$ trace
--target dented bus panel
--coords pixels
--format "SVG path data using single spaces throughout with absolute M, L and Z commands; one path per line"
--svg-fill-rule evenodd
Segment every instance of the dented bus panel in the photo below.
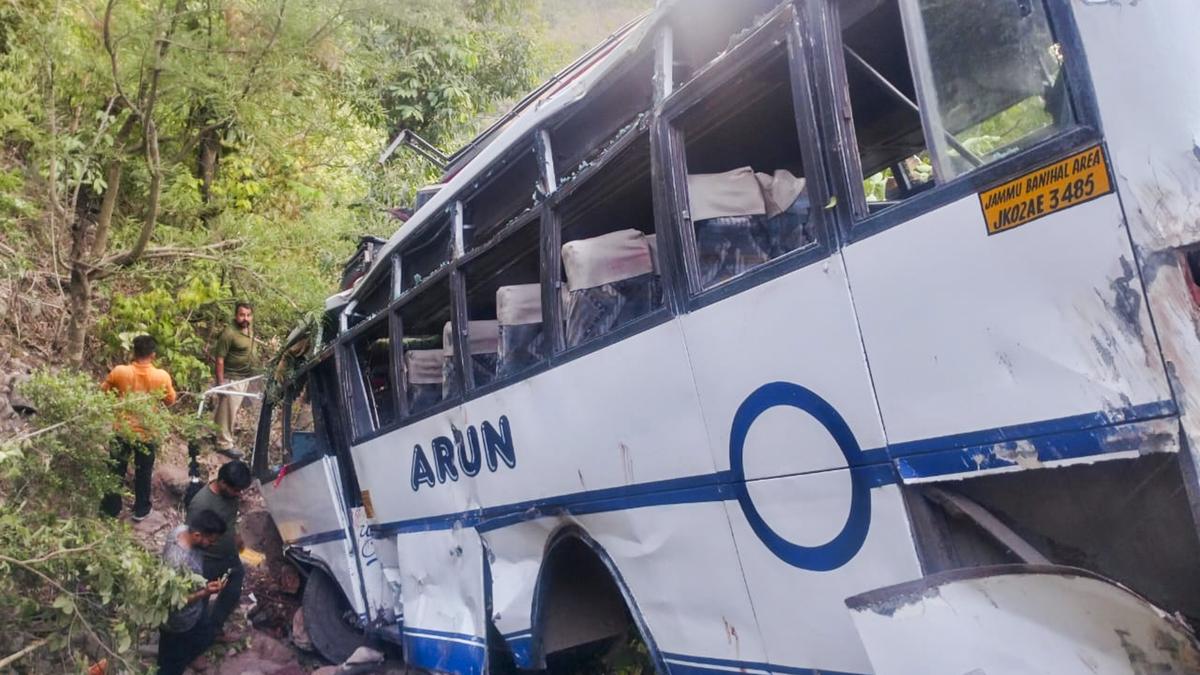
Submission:
M 452 158 L 445 177 L 348 291 L 331 298 L 322 334 L 292 353 L 296 367 L 264 414 L 254 459 L 269 505 L 300 565 L 333 578 L 345 594 L 355 628 L 400 643 L 412 665 L 443 672 L 484 673 L 500 662 L 554 671 L 565 656 L 635 642 L 644 666 L 662 673 L 1196 672 L 1193 619 L 1200 616 L 1196 515 L 1200 332 L 1200 84 L 1194 76 L 1200 9 L 1190 2 L 846 0 L 672 0 L 624 29 L 530 96 L 517 111 Z M 1038 622 L 1075 627 L 1033 639 Z M 310 425 L 296 424 L 295 407 L 312 409 Z

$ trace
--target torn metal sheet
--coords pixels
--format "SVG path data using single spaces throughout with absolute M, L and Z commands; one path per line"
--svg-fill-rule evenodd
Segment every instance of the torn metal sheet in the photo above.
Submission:
M 1174 453 L 1180 450 L 1179 421 L 1172 416 L 1131 423 L 1049 433 L 1020 439 L 896 457 L 895 463 L 903 483 L 913 484 L 969 478 L 976 476 L 1044 468 L 1058 468 L 1082 464 L 1132 458 L 1151 453 Z M 1170 408 L 1165 408 L 1158 414 L 1170 414 Z
M 1116 582 L 1080 569 L 1046 565 L 1013 565 L 956 570 L 857 595 L 845 601 L 869 655 L 876 675 L 962 675 L 966 673 L 994 675 L 1188 675 L 1200 672 L 1200 642 L 1184 623 Z
M 1195 280 L 1188 272 L 1182 254 L 1200 244 L 1200 84 L 1192 68 L 1163 67 L 1167 64 L 1200 64 L 1200 46 L 1191 27 L 1200 23 L 1200 5 L 1189 0 L 1165 0 L 1158 2 L 1122 2 L 1090 3 L 1074 11 L 1082 39 L 1088 44 L 1098 46 L 1087 53 L 1093 86 L 1104 120 L 1105 139 L 1114 163 L 1116 184 L 1121 197 L 1158 342 L 1180 411 L 1183 430 L 1190 449 L 1189 484 L 1194 513 L 1200 518 L 1200 489 L 1195 470 L 1200 456 L 1200 322 Z M 1149 100 L 1162 101 L 1161 105 L 1144 105 Z

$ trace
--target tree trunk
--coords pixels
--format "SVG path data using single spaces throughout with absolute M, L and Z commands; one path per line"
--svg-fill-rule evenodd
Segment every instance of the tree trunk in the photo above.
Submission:
M 67 289 L 68 321 L 65 352 L 68 362 L 77 367 L 82 366 L 90 320 L 90 312 L 92 304 L 92 260 L 96 260 L 104 255 L 113 216 L 118 199 L 123 171 L 120 159 L 113 159 L 106 170 L 107 188 L 102 199 L 94 227 L 94 236 L 89 246 L 89 223 L 83 214 L 78 215 L 76 224 L 72 231 L 72 243 L 70 261 L 70 276 Z
M 92 302 L 91 280 L 85 269 L 79 265 L 73 265 L 67 291 L 69 318 L 65 353 L 68 363 L 75 367 L 81 367 L 83 363 Z
M 221 128 L 205 127 L 200 133 L 199 140 L 198 177 L 201 182 L 200 190 L 203 202 L 207 207 L 210 203 L 212 186 L 215 181 L 220 156 L 221 144 Z

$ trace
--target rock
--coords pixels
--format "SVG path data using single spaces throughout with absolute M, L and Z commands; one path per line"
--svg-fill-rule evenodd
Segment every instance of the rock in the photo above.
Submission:
M 172 464 L 157 464 L 154 469 L 152 483 L 154 491 L 181 500 L 188 486 L 189 478 L 186 467 L 179 466 Z
M 301 582 L 300 574 L 292 564 L 288 563 L 283 565 L 280 569 L 278 577 L 278 586 L 282 592 L 294 595 L 300 590 Z
M 251 635 L 250 647 L 247 651 L 261 656 L 264 660 L 273 661 L 284 665 L 295 660 L 295 654 L 290 647 L 280 641 L 261 633 L 256 632 Z
M 324 666 L 312 671 L 311 675 L 337 675 L 338 670 L 338 666 Z
M 282 559 L 282 552 L 283 542 L 269 513 L 264 509 L 257 509 L 241 514 L 238 527 L 240 533 L 247 547 L 264 554 L 268 561 Z
M 347 660 L 342 664 L 348 666 L 353 666 L 371 664 L 380 664 L 384 662 L 385 655 L 381 652 L 364 645 L 357 648 Z
M 253 672 L 262 675 L 270 675 L 287 664 L 276 663 L 262 659 L 251 653 L 245 652 L 222 660 L 215 669 L 215 675 L 248 675 Z
M 139 522 L 133 522 L 132 525 L 135 531 L 145 534 L 150 534 L 155 533 L 171 525 L 172 524 L 166 513 L 161 509 L 157 509 L 152 511 L 147 517 Z
M 308 634 L 304 621 L 303 612 L 303 608 L 298 608 L 294 614 L 292 619 L 291 638 L 292 644 L 303 651 L 312 652 L 314 647 Z

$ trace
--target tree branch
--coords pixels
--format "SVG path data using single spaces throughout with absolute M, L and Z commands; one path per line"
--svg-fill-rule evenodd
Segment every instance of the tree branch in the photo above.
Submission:
M 25 562 L 0 554 L 0 561 L 20 567 L 33 574 L 64 594 L 73 597 L 80 597 L 79 595 L 68 590 L 52 578 Z M 112 657 L 118 660 L 128 668 L 133 668 L 130 662 L 115 652 L 101 639 L 83 615 L 76 603 L 72 607 L 75 616 L 95 642 Z
M 119 98 L 123 101 L 136 116 L 142 117 L 141 111 L 125 93 L 121 85 L 116 48 L 112 38 L 111 26 L 112 22 L 112 16 L 117 0 L 107 0 L 102 27 L 103 45 L 109 56 L 111 71 L 115 89 Z
M 180 16 L 185 8 L 186 0 L 177 0 L 166 32 L 155 39 L 155 55 L 143 109 L 138 113 L 142 122 L 146 161 L 151 177 L 149 186 L 148 202 L 141 229 L 133 246 L 127 251 L 114 257 L 114 265 L 125 266 L 133 264 L 143 255 L 155 228 L 159 211 L 163 176 L 157 133 L 157 127 L 153 117 L 154 109 L 157 101 L 159 85 L 164 67 L 164 60 Z M 108 15 L 115 0 L 109 0 L 109 10 Z M 115 52 L 113 52 L 113 62 L 115 65 Z
M 150 247 L 143 250 L 140 259 L 144 260 L 177 258 L 208 259 L 224 262 L 228 261 L 224 258 L 204 254 L 205 251 L 220 251 L 234 249 L 244 243 L 236 238 L 199 247 Z M 119 254 L 100 260 L 91 270 L 90 277 L 94 280 L 103 279 L 111 275 L 124 265 L 121 259 L 124 254 Z
M 30 653 L 43 646 L 48 642 L 48 638 L 41 638 L 18 651 L 0 660 L 0 669 L 8 666 Z

